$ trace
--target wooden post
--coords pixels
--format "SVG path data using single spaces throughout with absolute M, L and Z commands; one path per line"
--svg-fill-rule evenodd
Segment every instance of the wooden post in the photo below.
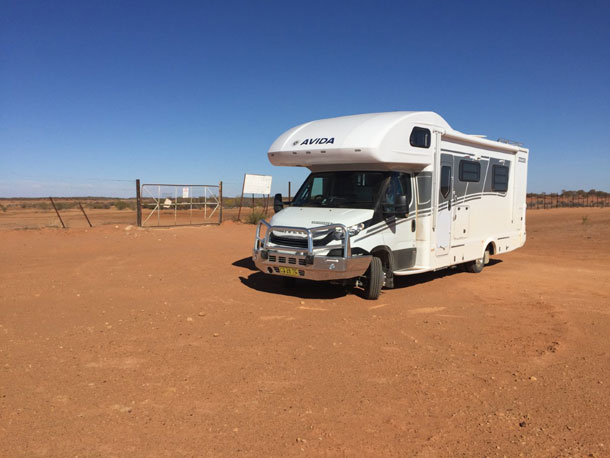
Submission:
M 222 197 L 223 188 L 222 190 L 223 184 L 221 180 L 219 183 L 219 200 L 220 204 L 219 219 L 219 224 L 223 223 L 222 222 L 223 201 L 223 195 Z
M 291 197 L 291 183 L 289 180 L 288 187 L 288 202 L 290 205 Z
M 252 193 L 252 213 L 254 213 L 255 203 L 254 193 L 253 195 Z
M 138 227 L 142 227 L 142 219 L 141 202 L 141 198 L 140 179 L 136 179 L 136 212 L 136 223 Z
M 245 173 L 244 175 L 244 179 L 242 185 L 242 189 L 240 202 L 240 206 L 238 212 L 238 221 L 240 221 L 240 217 L 241 211 L 243 204 L 244 191 L 245 183 Z
M 264 215 L 266 218 L 268 211 L 269 204 L 270 198 L 270 194 L 269 194 L 265 196 L 264 205 Z
M 66 227 L 55 204 L 52 198 L 53 197 L 49 197 L 50 200 L 54 209 L 55 209 L 57 215 L 61 223 L 63 228 L 65 229 Z
M 85 211 L 80 201 L 79 200 L 78 204 L 89 225 L 91 227 L 93 227 L 88 217 L 85 212 Z

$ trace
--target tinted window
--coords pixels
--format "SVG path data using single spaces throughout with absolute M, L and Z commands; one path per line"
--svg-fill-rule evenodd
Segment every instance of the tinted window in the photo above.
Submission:
M 442 166 L 441 171 L 440 192 L 443 198 L 447 198 L 449 194 L 451 186 L 451 167 L 447 166 Z
M 481 167 L 479 162 L 466 160 L 461 160 L 459 166 L 459 177 L 460 181 L 467 182 L 480 182 L 480 171 Z
M 344 172 L 324 172 L 311 174 L 297 193 L 293 202 L 293 206 L 327 207 L 342 208 L 353 208 L 374 209 L 382 186 L 391 172 L 374 172 L 346 171 Z
M 510 168 L 506 166 L 494 165 L 492 170 L 492 190 L 499 192 L 506 192 L 508 188 L 509 169 Z
M 411 134 L 410 138 L 410 142 L 411 146 L 423 148 L 430 148 L 430 140 L 431 134 L 429 129 L 422 128 L 418 127 L 414 127 Z
M 411 182 L 409 174 L 399 173 L 392 173 L 385 195 L 384 201 L 385 211 L 390 212 L 396 211 L 394 206 L 397 201 L 398 196 L 405 195 L 407 204 L 409 206 L 411 199 Z

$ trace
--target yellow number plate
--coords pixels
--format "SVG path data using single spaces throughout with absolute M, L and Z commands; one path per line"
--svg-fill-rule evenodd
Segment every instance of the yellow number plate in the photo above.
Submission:
M 295 268 L 285 267 L 279 267 L 279 273 L 285 275 L 294 276 L 299 277 L 299 270 Z

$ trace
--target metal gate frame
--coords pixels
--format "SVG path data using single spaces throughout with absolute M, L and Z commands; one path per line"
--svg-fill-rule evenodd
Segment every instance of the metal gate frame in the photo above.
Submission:
M 222 222 L 222 181 L 217 185 L 181 184 L 164 184 L 152 183 L 140 184 L 140 179 L 136 180 L 137 192 L 137 225 L 140 227 L 168 227 L 187 226 L 210 225 L 220 225 Z M 218 217 L 217 221 L 192 222 L 194 209 L 203 209 L 204 214 L 204 218 L 208 219 L 208 210 L 210 219 L 218 211 Z M 178 210 L 188 207 L 191 222 L 186 224 L 180 224 L 177 222 Z M 161 224 L 161 211 L 174 209 L 174 224 Z M 169 204 L 165 203 L 166 196 L 161 196 L 161 187 L 174 187 L 174 199 Z M 179 202 L 178 188 L 189 188 L 189 197 L 187 202 Z M 203 188 L 202 196 L 203 202 L 197 201 L 193 202 L 193 195 L 192 188 Z M 157 217 L 157 225 L 145 225 L 156 213 Z M 142 219 L 142 210 L 151 210 L 143 221 Z M 143 198 L 153 198 L 153 203 L 149 204 L 144 203 Z M 155 195 L 150 189 L 156 187 L 158 193 Z M 212 191 L 217 190 L 217 195 Z

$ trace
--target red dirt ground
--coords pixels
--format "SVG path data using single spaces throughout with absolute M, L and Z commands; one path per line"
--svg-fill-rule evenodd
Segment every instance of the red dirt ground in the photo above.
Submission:
M 456 269 L 403 279 L 374 303 L 338 287 L 305 283 L 293 290 L 283 289 L 282 282 L 255 272 L 249 259 L 255 226 L 231 223 L 197 228 L 146 229 L 106 226 L 92 229 L 0 231 L 0 456 L 172 457 L 183 456 L 610 456 L 610 209 L 583 208 L 528 212 L 528 244 L 522 249 L 496 258 L 481 274 L 467 274 Z

